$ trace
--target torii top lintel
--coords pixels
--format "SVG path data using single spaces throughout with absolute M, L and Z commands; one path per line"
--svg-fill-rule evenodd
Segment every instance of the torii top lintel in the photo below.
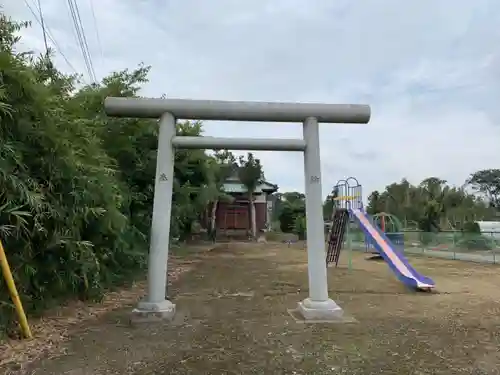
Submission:
M 105 111 L 107 115 L 117 117 L 158 118 L 165 112 L 172 113 L 177 119 L 200 120 L 245 121 L 280 122 L 304 122 L 307 118 L 314 117 L 320 122 L 327 123 L 368 123 L 371 115 L 370 105 L 350 104 L 295 103 L 277 102 L 256 102 L 182 99 L 126 98 L 122 97 L 107 97 L 104 102 Z

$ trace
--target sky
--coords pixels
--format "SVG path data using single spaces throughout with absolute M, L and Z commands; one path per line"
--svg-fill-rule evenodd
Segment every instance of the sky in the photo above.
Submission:
M 142 63 L 152 66 L 149 82 L 140 95 L 155 97 L 165 94 L 170 97 L 221 100 L 275 101 L 369 104 L 373 115 L 369 124 L 320 124 L 323 193 L 327 195 L 338 180 L 353 176 L 363 185 L 364 195 L 405 177 L 414 184 L 429 176 L 438 176 L 459 187 L 473 171 L 500 166 L 500 2 L 493 0 L 334 0 L 264 0 L 254 1 L 220 0 L 78 0 L 79 9 L 96 74 L 99 79 L 114 71 L 135 67 Z M 63 0 L 40 0 L 45 22 L 57 45 L 54 60 L 61 71 L 85 73 L 85 66 L 76 39 L 67 3 Z M 304 191 L 303 157 L 301 153 L 279 152 L 254 152 L 262 161 L 266 178 L 280 187 L 280 191 Z M 302 137 L 301 124 L 204 122 L 205 134 L 213 136 L 279 138 Z M 27 4 L 36 12 L 36 0 L 12 0 L 4 5 L 4 12 L 17 20 L 32 20 L 32 27 L 22 32 L 21 49 L 44 52 L 43 33 Z

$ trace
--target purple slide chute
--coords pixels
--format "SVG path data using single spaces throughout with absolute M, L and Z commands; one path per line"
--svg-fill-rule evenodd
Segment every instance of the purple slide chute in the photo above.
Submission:
M 384 259 L 394 273 L 395 273 L 399 280 L 409 287 L 414 289 L 429 290 L 435 287 L 434 281 L 428 277 L 422 275 L 415 270 L 401 252 L 400 253 L 387 237 L 373 222 L 367 215 L 366 213 L 359 209 L 351 210 L 352 216 L 356 219 L 364 233 L 372 240 L 375 247 L 379 253 Z

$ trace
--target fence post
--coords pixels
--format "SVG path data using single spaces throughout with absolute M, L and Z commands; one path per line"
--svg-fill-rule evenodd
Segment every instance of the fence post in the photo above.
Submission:
M 492 230 L 492 232 L 490 232 L 491 240 L 491 244 L 493 256 L 493 264 L 496 264 L 496 252 L 497 248 L 496 243 L 495 234 Z

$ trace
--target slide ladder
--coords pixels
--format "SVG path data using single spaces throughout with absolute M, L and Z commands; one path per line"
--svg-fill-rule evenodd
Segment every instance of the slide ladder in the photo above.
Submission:
M 423 290 L 430 290 L 436 286 L 433 280 L 420 274 L 412 267 L 404 256 L 379 228 L 373 222 L 362 209 L 352 209 L 351 212 L 353 216 L 357 221 L 367 237 L 372 241 L 376 249 L 399 279 L 402 283 L 411 288 Z
M 328 241 L 328 247 L 326 259 L 327 264 L 335 262 L 336 265 L 338 265 L 341 249 L 344 239 L 347 225 L 349 221 L 349 210 L 342 208 L 335 210 L 332 220 L 332 226 L 330 230 Z

